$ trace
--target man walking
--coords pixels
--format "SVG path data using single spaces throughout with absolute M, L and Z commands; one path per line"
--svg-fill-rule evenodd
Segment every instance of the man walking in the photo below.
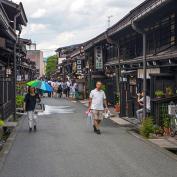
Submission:
M 105 92 L 101 89 L 102 85 L 102 83 L 101 82 L 97 82 L 96 85 L 96 89 L 92 90 L 90 94 L 89 103 L 89 112 L 92 111 L 93 115 L 93 119 L 94 123 L 93 128 L 94 128 L 94 132 L 98 134 L 101 134 L 100 127 L 101 122 L 103 119 L 104 105 L 105 107 L 105 111 L 109 111 L 108 110 L 106 98 Z

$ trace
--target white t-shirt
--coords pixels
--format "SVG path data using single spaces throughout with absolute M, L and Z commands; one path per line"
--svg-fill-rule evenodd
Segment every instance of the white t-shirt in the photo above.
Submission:
M 97 91 L 99 90 L 95 89 L 93 90 L 92 90 L 90 94 L 90 98 L 92 99 L 91 109 L 96 110 L 104 110 L 104 99 L 106 99 L 106 96 L 104 91 L 103 90 Z
M 68 88 L 69 86 L 70 88 L 71 84 L 68 80 L 66 83 Z
M 146 109 L 151 110 L 150 99 L 150 97 L 148 96 L 146 96 Z M 143 96 L 142 98 L 138 101 L 143 102 L 144 98 Z

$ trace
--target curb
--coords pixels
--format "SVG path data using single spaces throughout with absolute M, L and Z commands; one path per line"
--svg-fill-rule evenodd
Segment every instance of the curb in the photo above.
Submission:
M 130 129 L 127 129 L 127 132 L 131 135 L 142 141 L 147 144 L 154 147 L 155 148 L 161 152 L 167 155 L 177 161 L 177 155 L 176 155 L 164 148 L 159 146 L 156 144 L 155 144 L 147 139 L 143 138 L 142 136 L 135 132 Z M 127 122 L 131 123 L 133 129 L 134 127 L 137 131 L 137 126 L 129 121 L 126 120 Z M 132 128 L 129 126 L 122 126 L 115 122 L 117 124 L 121 127 L 128 128 Z M 112 121 L 114 122 L 115 121 L 111 120 Z M 126 119 L 122 119 L 124 120 Z
M 3 148 L 0 152 L 0 171 L 1 171 L 6 161 L 7 157 L 10 152 L 12 148 L 14 143 L 17 136 L 17 129 L 18 131 L 21 125 L 24 120 L 24 116 L 22 116 L 19 121 L 16 128 L 13 129 L 11 133 L 3 147 Z
M 140 135 L 136 133 L 131 131 L 132 130 L 127 130 L 127 132 L 131 135 L 135 137 L 141 141 L 153 147 L 157 150 L 161 152 L 171 158 L 177 161 L 177 155 L 175 155 L 171 152 L 167 150 L 164 148 L 162 148 L 156 144 L 153 143 L 147 139 L 145 139 Z

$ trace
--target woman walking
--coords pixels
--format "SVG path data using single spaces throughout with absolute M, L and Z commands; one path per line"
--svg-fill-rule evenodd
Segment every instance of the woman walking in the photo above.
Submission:
M 62 85 L 60 83 L 58 87 L 57 94 L 58 96 L 56 97 L 61 98 L 62 96 Z
M 36 103 L 41 101 L 41 100 L 38 94 L 35 93 L 35 88 L 29 87 L 28 92 L 25 97 L 24 102 L 24 109 L 27 113 L 29 128 L 29 132 L 33 131 L 32 130 L 33 127 L 35 132 L 37 129 L 37 114 L 35 114 L 35 111 Z

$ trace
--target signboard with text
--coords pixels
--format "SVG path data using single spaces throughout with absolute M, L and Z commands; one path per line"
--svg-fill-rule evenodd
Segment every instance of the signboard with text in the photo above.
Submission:
M 95 69 L 102 70 L 103 68 L 103 56 L 102 47 L 100 46 L 96 46 L 94 50 L 95 58 Z
M 77 73 L 82 73 L 82 63 L 81 59 L 78 59 L 77 62 Z

